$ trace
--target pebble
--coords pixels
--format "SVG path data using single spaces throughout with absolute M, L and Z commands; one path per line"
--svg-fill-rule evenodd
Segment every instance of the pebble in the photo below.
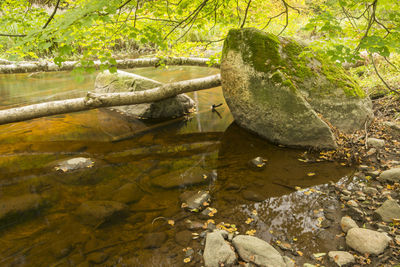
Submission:
M 353 255 L 348 252 L 342 251 L 330 251 L 328 254 L 328 256 L 331 261 L 336 263 L 336 265 L 341 267 L 342 266 L 356 262 L 355 261 L 355 259 Z
M 187 247 L 191 241 L 192 239 L 192 232 L 191 232 L 187 230 L 182 230 L 184 231 L 177 232 L 175 235 L 175 239 L 176 243 L 184 247 Z
M 201 191 L 187 191 L 181 194 L 179 198 L 183 204 L 181 205 L 185 208 L 192 211 L 199 211 L 210 204 L 210 200 L 211 198 L 210 194 L 206 191 L 199 190 Z
M 375 215 L 379 218 L 385 222 L 392 222 L 393 219 L 399 219 L 400 217 L 400 206 L 397 202 L 397 201 L 392 199 L 388 199 L 382 204 L 383 205 L 376 210 L 375 211 Z
M 242 195 L 245 200 L 256 202 L 260 202 L 266 199 L 264 197 L 258 193 L 250 190 L 246 190 L 244 191 L 243 191 Z
M 282 257 L 279 252 L 268 243 L 256 237 L 245 235 L 238 235 L 233 239 L 232 243 L 241 258 L 242 259 L 247 262 L 251 262 L 256 264 L 256 266 L 266 266 L 283 267 L 287 267 Z
M 370 156 L 376 153 L 378 151 L 374 148 L 371 148 L 371 149 L 367 151 L 367 155 Z
M 380 181 L 381 181 L 400 182 L 400 168 L 393 168 L 382 172 L 378 178 L 376 178 Z
M 237 260 L 236 254 L 229 244 L 224 239 L 222 235 L 217 231 L 216 232 L 208 233 L 206 238 L 206 242 L 203 256 L 204 260 L 205 267 L 220 267 L 222 263 L 222 265 L 233 265 Z
M 357 208 L 359 205 L 355 200 L 350 200 L 347 202 L 347 206 L 348 204 L 349 206 Z
M 367 138 L 367 142 L 368 146 L 375 148 L 381 148 L 385 146 L 385 140 L 381 139 L 373 138 Z
M 376 195 L 378 192 L 379 191 L 375 188 L 371 187 L 365 187 L 364 190 L 365 193 L 369 195 Z
M 150 249 L 155 248 L 160 248 L 165 241 L 166 241 L 168 237 L 166 233 L 162 232 L 158 232 L 154 233 L 149 233 L 144 235 L 143 240 L 143 247 L 146 248 Z
M 391 239 L 385 234 L 375 231 L 367 229 L 361 228 L 353 228 L 348 231 L 346 238 L 346 244 L 353 249 L 363 254 L 367 253 L 377 255 L 381 254 L 387 247 Z
M 340 224 L 341 228 L 342 228 L 343 232 L 347 233 L 350 229 L 354 228 L 358 228 L 358 226 L 356 222 L 350 217 L 348 216 L 344 216 L 346 217 L 342 217 Z

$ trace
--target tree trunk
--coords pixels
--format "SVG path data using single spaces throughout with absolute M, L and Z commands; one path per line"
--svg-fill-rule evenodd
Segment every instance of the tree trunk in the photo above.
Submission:
M 167 84 L 151 89 L 142 91 L 118 93 L 108 93 L 100 94 L 89 92 L 87 93 L 86 97 L 48 102 L 21 107 L 4 110 L 0 110 L 0 124 L 22 121 L 47 116 L 93 109 L 103 107 L 107 107 L 147 103 L 157 101 L 178 95 L 183 93 L 201 90 L 216 87 L 221 85 L 221 79 L 219 74 L 212 76 Z
M 167 65 L 190 65 L 190 66 L 219 67 L 219 63 L 210 63 L 210 59 L 206 58 L 184 57 L 168 57 L 164 58 L 144 58 L 132 59 L 116 60 L 117 64 L 114 66 L 120 69 L 126 69 L 140 67 L 156 67 L 164 64 Z M 15 62 L 0 60 L 0 74 L 13 73 L 41 72 L 62 71 L 69 71 L 75 68 L 80 66 L 78 61 L 64 61 L 60 67 L 54 63 L 45 61 L 43 62 Z M 99 69 L 102 64 L 100 61 L 94 61 L 94 68 Z

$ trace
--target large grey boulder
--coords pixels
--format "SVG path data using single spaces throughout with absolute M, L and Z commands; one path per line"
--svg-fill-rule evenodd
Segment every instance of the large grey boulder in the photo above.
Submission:
M 371 230 L 362 228 L 353 228 L 348 231 L 346 238 L 346 244 L 353 249 L 363 254 L 365 253 L 377 255 L 381 254 L 385 249 L 388 245 L 391 240 L 386 234 Z
M 329 125 L 330 124 L 345 132 L 351 132 L 362 129 L 368 118 L 372 116 L 371 101 L 353 79 L 340 67 L 315 54 L 309 49 L 290 39 L 280 38 L 252 28 L 230 30 L 224 44 L 221 65 L 221 73 L 223 93 L 236 122 L 241 126 L 273 142 L 291 146 L 297 146 L 334 148 L 336 145 L 334 136 Z
M 236 255 L 234 251 L 231 247 L 228 242 L 225 241 L 223 237 L 219 231 L 215 231 L 207 234 L 205 247 L 203 256 L 205 265 L 207 267 L 219 267 L 222 263 L 224 267 L 225 266 L 233 265 L 237 261 Z
M 393 223 L 393 219 L 400 219 L 400 206 L 397 202 L 397 201 L 392 199 L 388 199 L 382 204 L 383 205 L 376 210 L 375 209 L 375 213 L 382 221 L 391 223 L 392 221 Z
M 115 107 L 111 109 L 116 110 L 122 114 L 129 117 L 144 119 L 165 119 L 179 117 L 191 112 L 195 107 L 195 103 L 191 98 L 184 94 L 181 94 L 174 97 L 152 103 L 148 103 Z M 96 76 L 95 87 L 95 93 L 102 93 L 130 92 L 146 90 L 161 86 L 163 83 L 134 74 L 122 71 L 118 71 L 115 73 L 111 73 L 108 71 L 104 71 Z
M 279 252 L 268 243 L 258 238 L 252 236 L 246 235 L 239 235 L 232 239 L 232 243 L 236 249 L 240 257 L 247 262 L 253 263 L 258 266 L 267 267 L 286 267 L 286 264 L 283 259 Z

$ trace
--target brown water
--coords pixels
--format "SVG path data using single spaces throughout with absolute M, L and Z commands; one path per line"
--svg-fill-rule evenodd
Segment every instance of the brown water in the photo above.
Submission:
M 290 242 L 295 250 L 301 250 L 306 254 L 329 250 L 330 244 L 313 236 L 319 230 L 316 210 L 320 209 L 323 202 L 333 201 L 317 190 L 327 186 L 328 181 L 334 181 L 351 174 L 352 170 L 334 162 L 305 163 L 298 160 L 305 158 L 304 150 L 289 149 L 272 145 L 245 131 L 236 126 L 224 101 L 220 87 L 189 94 L 198 104 L 197 113 L 187 118 L 155 123 L 127 120 L 115 113 L 105 110 L 96 110 L 56 116 L 0 126 L 0 200 L 28 193 L 38 193 L 46 202 L 40 210 L 19 216 L 0 224 L 0 266 L 90 266 L 96 263 L 106 266 L 128 263 L 132 266 L 182 266 L 185 255 L 184 247 L 176 243 L 175 235 L 186 228 L 185 219 L 204 222 L 197 214 L 183 211 L 180 206 L 179 195 L 186 190 L 209 190 L 212 197 L 211 206 L 218 211 L 213 218 L 216 223 L 234 223 L 241 234 L 254 228 L 255 235 L 268 241 L 282 240 Z M 93 86 L 94 76 L 86 76 L 84 83 L 76 83 L 69 73 L 45 73 L 29 77 L 25 74 L 9 75 L 0 75 L 0 107 L 5 108 L 19 104 L 81 96 Z M 110 200 L 116 189 L 127 183 L 135 183 L 144 195 L 139 202 L 129 205 L 129 215 L 97 227 L 83 225 L 76 215 L 76 210 L 82 202 L 89 200 Z M 167 190 L 153 186 L 152 179 L 166 173 L 178 171 L 183 173 L 195 167 L 201 167 L 207 171 L 215 170 L 218 178 L 208 183 L 192 187 Z M 135 69 L 135 73 L 164 82 L 178 81 L 215 74 L 218 70 L 196 67 L 171 67 L 167 69 Z M 75 157 L 89 157 L 95 160 L 94 167 L 66 174 L 54 171 L 54 162 Z M 169 238 L 156 249 L 143 249 L 144 235 L 154 232 L 165 232 Z M 267 167 L 261 171 L 250 170 L 246 163 L 257 155 L 268 159 Z M 200 266 L 198 251 L 203 247 L 198 239 L 186 244 L 196 250 L 192 265 Z M 265 201 L 251 202 L 242 197 L 248 191 L 259 194 Z M 211 105 L 223 103 L 218 112 L 211 112 Z M 296 186 L 317 189 L 314 191 L 295 191 Z M 248 217 L 255 219 L 250 225 L 244 223 Z M 174 225 L 167 224 L 167 220 L 174 220 Z

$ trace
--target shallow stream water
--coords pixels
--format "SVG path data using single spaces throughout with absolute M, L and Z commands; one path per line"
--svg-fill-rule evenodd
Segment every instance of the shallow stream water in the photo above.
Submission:
M 241 129 L 234 122 L 219 87 L 189 94 L 197 102 L 197 112 L 187 117 L 163 122 L 153 122 L 126 119 L 115 112 L 103 109 L 54 116 L 0 126 L 0 201 L 26 194 L 39 194 L 44 201 L 40 209 L 0 222 L 0 266 L 89 266 L 94 265 L 111 266 L 127 264 L 131 266 L 181 266 L 185 257 L 184 247 L 192 247 L 195 251 L 195 257 L 189 265 L 200 266 L 201 239 L 182 242 L 179 237 L 186 229 L 186 220 L 204 222 L 208 219 L 183 210 L 178 197 L 186 190 L 209 190 L 212 198 L 210 205 L 218 211 L 212 218 L 216 224 L 223 222 L 236 225 L 240 233 L 256 229 L 255 236 L 273 242 L 280 240 L 289 242 L 295 251 L 301 251 L 306 254 L 327 250 L 332 247 L 326 239 L 315 237 L 319 230 L 318 221 L 320 204 L 334 201 L 319 191 L 330 181 L 336 181 L 352 174 L 352 170 L 335 162 L 303 162 L 308 157 L 313 157 L 304 150 L 286 148 L 273 145 Z M 93 87 L 95 75 L 87 75 L 82 83 L 76 82 L 70 73 L 40 73 L 33 74 L 0 75 L 0 109 L 23 104 L 82 96 Z M 76 215 L 77 208 L 84 202 L 90 200 L 111 200 L 117 189 L 128 183 L 134 183 L 142 194 L 140 200 L 129 205 L 129 213 L 112 221 L 94 227 L 83 224 Z M 187 188 L 165 189 L 155 186 L 152 180 L 167 173 L 186 173 L 197 166 L 216 175 L 212 181 Z M 149 68 L 130 70 L 135 73 L 163 82 L 179 81 L 215 74 L 219 70 L 196 67 L 170 67 L 166 69 Z M 87 157 L 94 160 L 94 167 L 69 173 L 59 173 L 53 168 L 58 161 L 76 157 Z M 143 246 L 149 233 L 165 233 L 167 238 L 160 238 L 157 248 L 148 249 Z M 260 156 L 268 160 L 266 168 L 256 172 L 247 166 L 248 160 Z M 256 202 L 249 200 L 248 193 L 263 199 Z M 211 104 L 224 104 L 213 113 Z M 296 191 L 296 187 L 313 189 L 309 191 Z M 249 218 L 255 219 L 249 225 L 244 222 Z M 191 231 L 200 234 L 202 230 Z M 168 224 L 168 220 L 172 220 L 174 224 Z

